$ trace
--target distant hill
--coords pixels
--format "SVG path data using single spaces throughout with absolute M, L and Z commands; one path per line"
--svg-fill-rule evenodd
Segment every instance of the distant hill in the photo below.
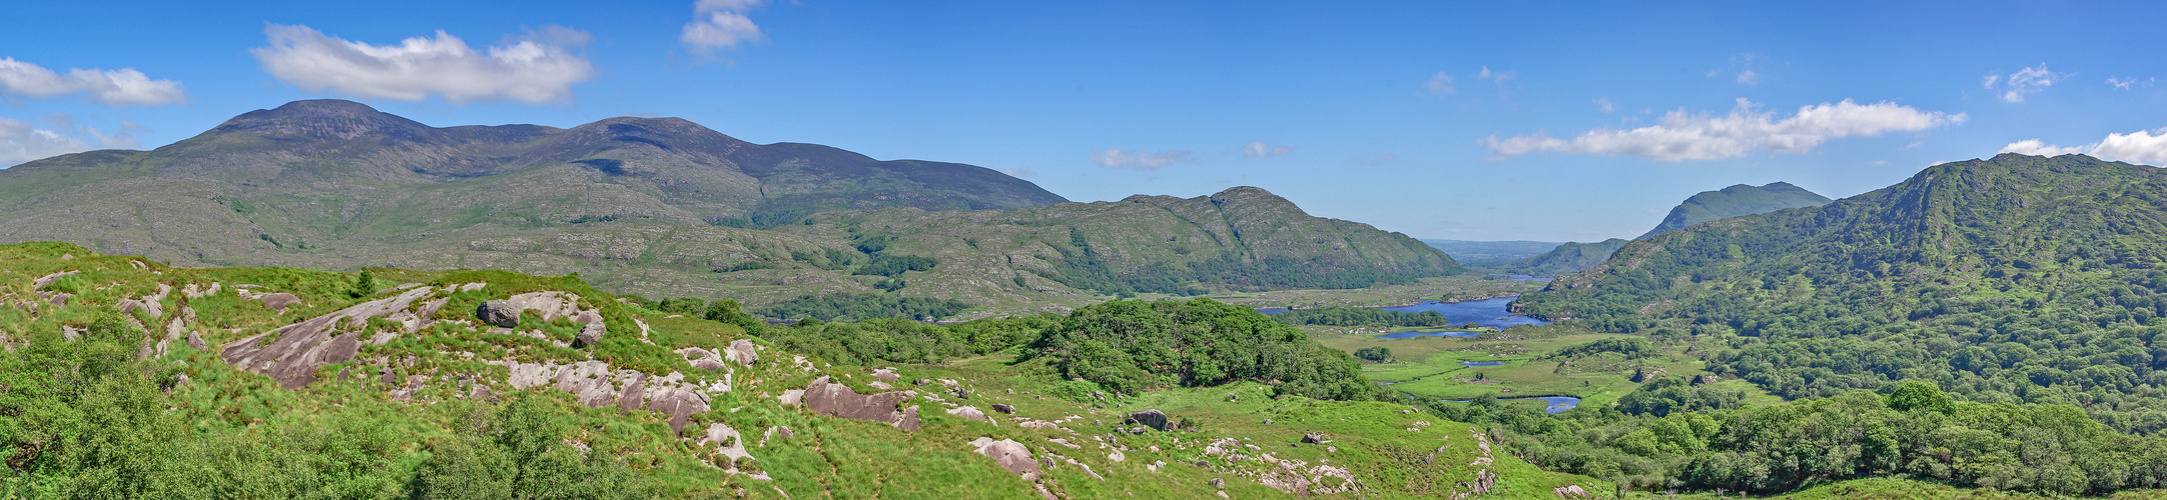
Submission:
M 2159 342 L 2167 305 L 2167 170 L 2072 155 L 2047 158 L 2004 153 L 1991 159 L 1946 163 L 1924 169 L 1902 183 L 1820 206 L 1721 220 L 1628 243 L 1603 265 L 1558 280 L 1514 303 L 1520 312 L 1607 331 L 1755 337 L 1732 341 L 1744 348 L 1712 358 L 1710 371 L 1744 378 L 1787 398 L 1832 396 L 1853 389 L 1877 389 L 1904 378 L 1930 380 L 1969 400 L 2078 404 L 2095 419 L 2124 432 L 2167 432 L 2167 400 L 2155 388 L 2167 383 L 2167 343 Z
M 1637 239 L 1643 239 L 1703 222 L 1764 213 L 1790 208 L 1817 206 L 1828 203 L 1830 199 L 1784 182 L 1775 182 L 1764 186 L 1734 185 L 1720 190 L 1697 193 L 1672 209 L 1662 223 Z M 1551 276 L 1571 274 L 1596 266 L 1606 260 L 1628 240 L 1614 238 L 1603 242 L 1559 244 L 1546 252 L 1504 264 L 1498 267 L 1511 272 Z
M 1523 241 L 1481 241 L 1425 239 L 1421 241 L 1450 255 L 1458 262 L 1464 265 L 1482 267 L 1499 267 L 1523 259 L 1547 252 L 1562 244 L 1555 242 Z
M 1107 293 L 1305 286 L 1356 286 L 1458 272 L 1450 258 L 1409 238 L 1355 223 L 1314 218 L 1262 189 L 1238 188 L 1207 198 L 1140 197 L 1117 203 L 1076 204 L 1023 180 L 978 166 L 917 160 L 880 161 L 832 147 L 798 143 L 751 144 L 677 118 L 612 118 L 567 129 L 528 125 L 432 127 L 348 101 L 317 99 L 242 114 L 203 134 L 150 151 L 95 151 L 38 160 L 0 171 L 0 242 L 67 241 L 108 253 L 141 255 L 179 265 L 500 269 L 540 275 L 576 274 L 607 291 L 654 296 L 734 297 L 751 305 L 773 304 L 806 295 L 881 292 L 1025 307 L 1050 302 L 1081 305 Z M 943 253 L 930 240 L 970 234 L 965 252 Z
M 1619 248 L 1629 241 L 1621 238 L 1614 238 L 1600 242 L 1586 243 L 1569 242 L 1559 245 L 1545 253 L 1510 263 L 1504 269 L 1511 272 L 1543 276 L 1556 276 L 1574 273 L 1600 264 L 1609 258 Z
M 1684 228 L 1694 224 L 1733 217 L 1771 212 L 1782 209 L 1824 205 L 1830 202 L 1828 198 L 1784 182 L 1775 182 L 1763 186 L 1735 185 L 1718 190 L 1698 193 L 1672 209 L 1660 224 L 1636 239 L 1646 239 L 1662 233 Z

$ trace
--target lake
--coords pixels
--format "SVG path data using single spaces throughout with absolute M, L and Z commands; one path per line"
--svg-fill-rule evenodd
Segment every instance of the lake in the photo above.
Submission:
M 1511 326 L 1548 324 L 1548 322 L 1524 316 L 1513 316 L 1508 310 L 1509 305 L 1517 297 L 1504 297 L 1492 299 L 1457 302 L 1448 302 L 1424 300 L 1414 305 L 1382 308 L 1389 311 L 1416 313 L 1427 311 L 1439 311 L 1454 327 L 1473 322 L 1479 326 L 1503 329 Z M 1474 332 L 1449 332 L 1403 332 L 1384 335 L 1378 337 L 1390 339 L 1424 336 L 1459 337 L 1471 337 L 1478 334 Z M 1275 314 L 1286 312 L 1287 308 L 1260 308 L 1256 311 L 1266 314 Z
M 1407 331 L 1380 335 L 1376 338 L 1387 339 L 1399 339 L 1419 337 L 1474 337 L 1479 335 L 1483 332 L 1453 331 L 1433 331 L 1429 332 L 1419 331 Z
M 1505 363 L 1501 361 L 1462 361 L 1458 363 L 1464 366 L 1473 367 L 1496 366 L 1504 365 Z
M 1422 301 L 1417 304 L 1408 306 L 1384 308 L 1389 311 L 1416 313 L 1427 311 L 1436 311 L 1443 315 L 1454 325 L 1462 325 L 1471 322 L 1484 327 L 1504 328 L 1523 325 L 1541 325 L 1549 323 L 1531 317 L 1511 315 L 1507 308 L 1517 297 L 1504 297 L 1492 299 L 1458 302 Z
M 1539 397 L 1505 398 L 1500 398 L 1499 401 L 1532 400 L 1541 400 L 1547 403 L 1545 413 L 1559 413 L 1576 407 L 1581 400 L 1580 398 L 1567 396 L 1541 396 Z M 1449 402 L 1467 403 L 1467 400 L 1443 400 Z

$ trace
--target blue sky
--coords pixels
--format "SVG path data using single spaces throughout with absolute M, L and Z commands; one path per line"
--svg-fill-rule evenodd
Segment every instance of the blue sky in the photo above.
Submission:
M 435 126 L 528 123 L 565 127 L 618 115 L 680 116 L 749 142 L 819 142 L 881 158 L 964 162 L 1007 171 L 1076 201 L 1115 200 L 1131 194 L 1206 195 L 1237 184 L 1258 186 L 1286 196 L 1316 215 L 1354 220 L 1428 239 L 1588 241 L 1638 235 L 1687 195 L 1732 184 L 1786 181 L 1835 198 L 1896 183 L 1929 164 L 2013 152 L 2089 154 L 2151 165 L 2167 164 L 2166 56 L 2155 34 L 2163 8 L 2142 3 L 1802 3 L 1798 5 L 1563 3 L 1525 7 L 1504 2 L 1440 3 L 891 2 L 688 0 L 624 2 L 120 2 L 12 2 L 0 28 L 0 167 L 63 152 L 104 147 L 153 148 L 194 135 L 240 113 L 305 98 L 346 97 Z

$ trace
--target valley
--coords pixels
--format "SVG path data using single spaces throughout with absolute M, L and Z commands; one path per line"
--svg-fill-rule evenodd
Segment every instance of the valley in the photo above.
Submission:
M 970 164 L 877 160 L 821 145 L 746 143 L 680 119 L 614 118 L 566 129 L 522 125 L 430 127 L 347 101 L 304 101 L 244 114 L 196 137 L 150 151 L 94 151 L 34 161 L 0 172 L 0 394 L 12 477 L 0 481 L 9 499 L 113 490 L 120 497 L 499 498 L 496 492 L 553 491 L 580 498 L 1468 498 L 1839 497 L 2146 496 L 2167 485 L 2167 358 L 2159 344 L 2166 188 L 2158 169 L 2085 157 L 2005 155 L 1934 166 L 1895 186 L 1833 201 L 1783 182 L 1698 193 L 1640 239 L 1579 243 L 1431 241 L 1310 213 L 1262 187 L 1235 186 L 1192 198 L 1139 194 L 1114 201 L 1073 203 L 1024 180 Z

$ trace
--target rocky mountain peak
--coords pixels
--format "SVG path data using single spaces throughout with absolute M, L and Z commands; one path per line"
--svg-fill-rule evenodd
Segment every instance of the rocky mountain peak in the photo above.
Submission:
M 297 136 L 318 139 L 352 139 L 367 135 L 379 135 L 420 141 L 434 134 L 435 128 L 378 110 L 357 102 L 334 99 L 294 101 L 273 109 L 252 111 L 233 118 L 214 128 L 212 132 L 233 133 L 249 133 L 268 136 Z

